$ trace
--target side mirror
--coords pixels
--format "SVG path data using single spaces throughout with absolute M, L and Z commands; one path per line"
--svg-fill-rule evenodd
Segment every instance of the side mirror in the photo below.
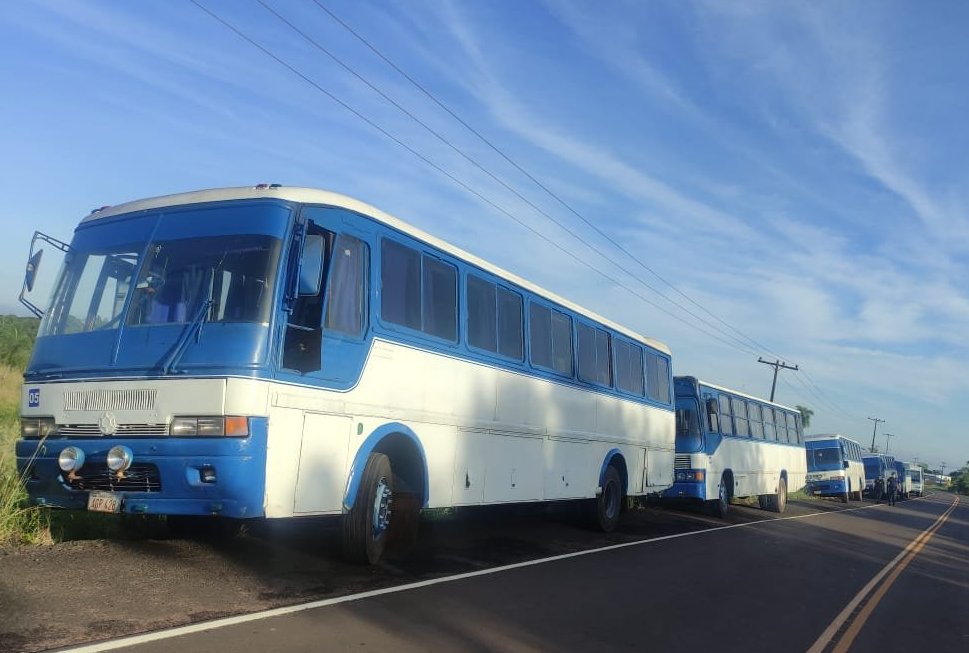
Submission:
M 35 279 L 40 266 L 41 261 L 44 250 L 40 249 L 27 261 L 24 284 L 26 289 L 29 292 L 33 290 Z
M 307 235 L 304 241 L 299 270 L 298 291 L 299 295 L 315 295 L 320 292 L 324 259 L 324 237 L 320 235 Z
M 848 469 L 849 467 L 849 461 L 845 460 L 844 462 L 843 460 L 843 467 L 844 469 Z

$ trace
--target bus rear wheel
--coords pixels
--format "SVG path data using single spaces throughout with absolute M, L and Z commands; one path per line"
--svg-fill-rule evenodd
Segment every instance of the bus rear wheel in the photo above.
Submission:
M 345 557 L 350 561 L 365 564 L 376 564 L 382 556 L 387 542 L 391 516 L 391 507 L 393 499 L 393 476 L 389 457 L 381 453 L 372 453 L 368 458 L 352 508 L 343 517 L 342 531 L 343 549 Z
M 590 519 L 592 527 L 603 532 L 612 532 L 618 524 L 622 508 L 623 492 L 620 475 L 615 466 L 609 464 L 604 475 L 601 492 L 591 504 Z
M 785 511 L 787 502 L 787 487 L 785 478 L 779 478 L 776 494 L 766 496 L 767 509 L 773 512 L 782 513 Z

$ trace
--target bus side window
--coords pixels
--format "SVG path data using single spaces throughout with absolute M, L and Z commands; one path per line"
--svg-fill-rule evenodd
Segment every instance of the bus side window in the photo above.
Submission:
M 763 407 L 763 422 L 764 438 L 771 441 L 775 440 L 776 436 L 774 420 L 774 413 L 772 408 L 768 407 Z
M 747 414 L 747 405 L 745 401 L 735 397 L 731 397 L 731 403 L 735 420 L 735 429 L 736 435 L 746 437 L 750 435 Z
M 734 433 L 732 418 L 732 413 L 730 405 L 729 396 L 720 394 L 718 398 L 720 406 L 721 424 L 721 433 L 728 435 L 733 435 Z
M 367 302 L 369 294 L 369 250 L 366 244 L 353 236 L 342 235 L 337 238 L 331 263 L 326 303 L 324 328 L 329 331 L 334 331 L 354 337 L 361 337 L 367 325 L 366 317 L 368 313 Z
M 716 397 L 709 395 L 705 395 L 705 405 L 706 409 L 708 432 L 720 432 L 719 406 Z
M 749 401 L 748 406 L 748 412 L 750 423 L 750 430 L 753 437 L 760 439 L 764 439 L 764 434 L 761 411 L 761 405 Z

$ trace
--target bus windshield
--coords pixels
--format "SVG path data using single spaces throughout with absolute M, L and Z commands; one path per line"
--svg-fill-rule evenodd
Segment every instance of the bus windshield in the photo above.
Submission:
M 184 323 L 190 320 L 204 301 L 212 300 L 208 321 L 268 323 L 271 306 L 272 285 L 280 248 L 280 240 L 252 234 L 178 239 L 151 242 L 144 256 L 138 247 L 130 245 L 92 251 L 72 251 L 65 264 L 40 331 L 41 335 L 58 335 L 116 328 L 123 322 L 130 326 Z M 140 266 L 137 281 L 131 283 Z
M 696 401 L 691 398 L 676 398 L 676 435 L 675 448 L 678 453 L 689 453 L 699 451 L 702 446 L 702 440 Z
M 826 471 L 842 469 L 842 462 L 841 451 L 837 446 L 832 447 L 814 448 L 807 450 L 808 471 Z
M 867 478 L 872 479 L 884 476 L 882 465 L 880 463 L 877 459 L 868 458 L 864 460 L 865 474 Z

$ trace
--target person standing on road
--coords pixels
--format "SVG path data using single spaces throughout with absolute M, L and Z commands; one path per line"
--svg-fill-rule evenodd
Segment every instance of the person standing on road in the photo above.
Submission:
M 880 477 L 877 477 L 874 483 L 873 490 L 874 499 L 876 503 L 880 503 L 884 493 L 885 488 L 884 479 Z
M 887 492 L 889 505 L 893 506 L 896 504 L 897 486 L 897 479 L 895 475 L 889 477 L 887 484 Z

